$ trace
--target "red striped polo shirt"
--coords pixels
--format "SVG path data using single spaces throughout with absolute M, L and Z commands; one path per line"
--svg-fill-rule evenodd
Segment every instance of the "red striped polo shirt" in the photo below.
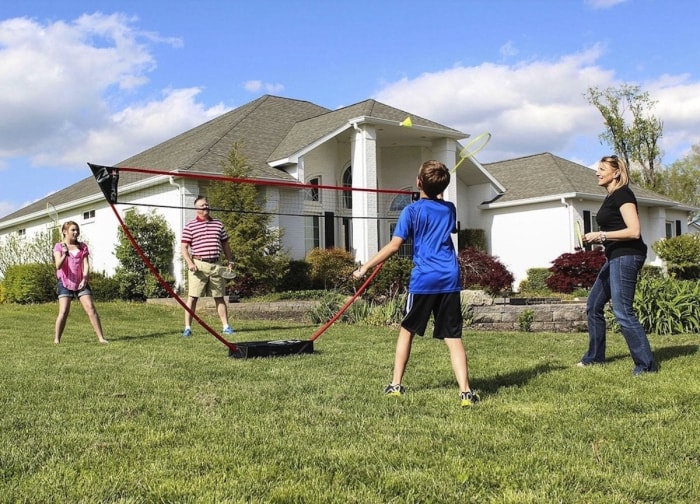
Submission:
M 186 224 L 183 230 L 181 241 L 190 245 L 192 255 L 208 259 L 211 258 L 219 258 L 222 252 L 222 242 L 228 241 L 229 237 L 221 221 L 216 219 L 201 219 L 198 217 Z

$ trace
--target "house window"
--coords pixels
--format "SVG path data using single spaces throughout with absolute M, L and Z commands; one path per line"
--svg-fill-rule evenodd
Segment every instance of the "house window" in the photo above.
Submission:
M 392 201 L 390 205 L 390 212 L 399 212 L 402 210 L 412 202 L 412 195 L 408 194 L 400 194 L 395 197 Z
M 26 228 L 22 228 L 17 230 L 17 234 L 20 236 L 26 236 Z
M 674 236 L 673 231 L 674 224 L 670 221 L 666 221 L 665 224 L 665 236 L 668 240 L 668 238 L 672 238 Z
M 348 188 L 352 187 L 352 170 L 350 166 L 344 172 L 342 178 L 342 186 Z M 343 197 L 342 199 L 343 209 L 352 209 L 352 191 L 343 191 Z
M 87 221 L 89 220 L 93 220 L 95 217 L 95 210 L 88 210 L 90 211 L 83 212 L 83 220 Z
M 307 216 L 305 219 L 305 249 L 306 253 L 315 248 L 319 248 L 321 241 L 320 220 L 319 216 Z
M 393 198 L 389 206 L 389 210 L 390 214 L 396 214 L 401 212 L 404 208 L 412 203 L 413 199 L 411 194 L 400 194 Z M 407 241 L 404 242 L 397 253 L 398 257 L 412 257 L 412 241 L 410 237 Z M 393 237 L 395 228 L 397 223 L 395 222 L 391 222 L 389 228 L 389 240 Z
M 403 242 L 397 253 L 397 256 L 402 257 L 406 257 L 411 258 L 413 249 L 412 244 L 412 240 L 409 236 L 408 240 Z M 393 221 L 390 225 L 390 232 L 389 241 L 393 236 L 397 223 Z
M 318 188 L 313 187 L 311 188 L 305 188 L 305 201 L 318 203 L 321 201 L 320 196 L 320 192 Z M 321 185 L 321 177 L 314 177 L 310 179 L 306 183 L 313 186 L 317 186 Z

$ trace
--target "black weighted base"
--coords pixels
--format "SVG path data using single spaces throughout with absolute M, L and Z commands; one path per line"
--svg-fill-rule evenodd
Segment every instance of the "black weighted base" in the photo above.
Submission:
M 290 355 L 309 353 L 313 353 L 313 340 L 308 340 L 304 341 L 300 340 L 275 340 L 273 341 L 263 341 L 235 343 L 236 349 L 229 349 L 229 357 L 233 358 L 242 359 L 261 357 L 268 357 Z

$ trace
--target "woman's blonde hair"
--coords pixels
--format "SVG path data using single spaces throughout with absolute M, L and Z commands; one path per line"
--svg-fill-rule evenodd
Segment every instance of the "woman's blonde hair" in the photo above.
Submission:
M 615 176 L 610 188 L 609 193 L 611 193 L 616 190 L 629 184 L 630 177 L 629 176 L 629 170 L 626 162 L 621 158 L 616 155 L 608 155 L 610 156 L 605 156 L 600 159 L 599 163 L 604 163 L 612 167 L 613 169 L 618 171 L 617 177 Z

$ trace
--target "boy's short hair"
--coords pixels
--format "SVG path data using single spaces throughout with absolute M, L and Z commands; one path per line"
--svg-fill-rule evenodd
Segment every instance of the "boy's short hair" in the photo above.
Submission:
M 434 160 L 427 160 L 419 167 L 418 178 L 421 183 L 421 188 L 429 198 L 434 198 L 445 191 L 450 182 L 450 173 L 444 163 Z

